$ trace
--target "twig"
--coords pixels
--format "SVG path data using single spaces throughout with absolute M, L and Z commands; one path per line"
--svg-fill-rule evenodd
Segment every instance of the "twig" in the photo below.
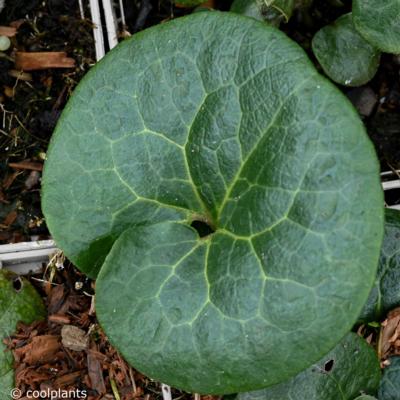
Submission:
M 131 367 L 129 367 L 129 375 L 131 382 L 133 391 L 133 395 L 135 396 L 137 392 L 137 388 L 135 380 L 133 375 L 133 371 Z
M 6 110 L 3 104 L 1 102 L 0 105 L 0 110 L 1 110 L 3 114 L 2 123 L 2 128 L 5 129 L 6 129 L 6 114 L 11 114 L 11 118 L 13 115 L 14 114 L 10 111 Z M 11 128 L 9 125 L 9 129 Z
M 42 283 L 53 285 L 51 286 L 59 286 L 59 284 L 42 279 L 34 277 L 29 278 L 31 279 Z
M 110 379 L 110 382 L 113 394 L 114 394 L 115 400 L 121 400 L 120 397 L 117 386 L 116 387 L 116 383 L 114 379 Z

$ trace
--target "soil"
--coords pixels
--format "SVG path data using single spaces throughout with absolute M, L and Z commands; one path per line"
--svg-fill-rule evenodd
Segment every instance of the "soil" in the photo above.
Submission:
M 95 55 L 91 20 L 81 18 L 77 0 L 8 0 L 6 7 L 0 15 L 0 26 L 11 26 L 17 30 L 10 49 L 0 54 L 0 244 L 50 238 L 40 207 L 40 176 L 48 144 L 58 119 L 69 97 L 80 80 L 95 62 Z M 16 384 L 23 389 L 34 388 L 78 387 L 87 390 L 91 398 L 113 398 L 117 391 L 121 399 L 153 399 L 162 398 L 161 386 L 131 369 L 109 343 L 97 324 L 92 308 L 94 284 L 67 262 L 62 269 L 50 269 L 42 276 L 30 277 L 48 306 L 49 315 L 46 321 L 29 326 L 21 325 L 10 343 L 16 354 Z M 383 55 L 378 73 L 368 85 L 355 89 L 340 87 L 358 109 L 377 151 L 383 171 L 400 169 L 400 56 Z M 351 0 L 315 0 L 311 8 L 297 11 L 290 21 L 281 28 L 304 48 L 319 67 L 310 49 L 311 40 L 316 31 L 351 9 Z M 148 27 L 187 13 L 192 10 L 174 6 L 167 0 L 124 0 L 127 22 L 126 31 L 132 34 Z M 41 51 L 66 52 L 75 62 L 75 67 L 59 69 L 51 68 L 20 73 L 15 66 L 16 52 L 37 52 Z M 72 325 L 88 333 L 89 341 L 84 349 L 78 351 L 69 349 L 63 344 L 62 327 Z M 400 204 L 400 191 L 390 191 L 386 200 L 389 205 Z M 26 358 L 36 340 L 40 340 L 42 352 L 35 358 Z M 372 341 L 376 340 L 376 328 L 360 327 L 362 333 Z M 222 0 L 213 2 L 215 9 L 229 10 L 231 1 Z M 194 396 L 175 391 L 172 398 L 191 398 Z M 84 1 L 85 15 L 89 17 L 88 1 Z

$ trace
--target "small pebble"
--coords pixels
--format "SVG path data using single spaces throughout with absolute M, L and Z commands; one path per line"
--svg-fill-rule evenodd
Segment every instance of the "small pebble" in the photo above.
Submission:
M 88 348 L 89 339 L 85 331 L 75 326 L 71 325 L 63 325 L 61 332 L 62 342 L 63 346 L 69 349 L 76 351 L 82 351 Z
M 348 97 L 358 111 L 361 116 L 367 117 L 371 115 L 374 109 L 377 102 L 377 97 L 374 91 L 370 87 L 366 86 L 367 87 L 361 87 L 353 89 L 347 93 Z
M 28 177 L 25 181 L 25 187 L 29 190 L 31 189 L 39 183 L 40 177 L 41 175 L 39 171 L 31 171 L 28 176 Z
M 9 49 L 11 45 L 11 43 L 10 39 L 6 36 L 0 36 L 0 51 L 5 51 Z

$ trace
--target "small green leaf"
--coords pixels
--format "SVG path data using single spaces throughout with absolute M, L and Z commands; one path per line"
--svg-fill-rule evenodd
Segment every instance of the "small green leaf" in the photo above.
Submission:
M 383 377 L 379 389 L 379 394 L 378 396 L 379 400 L 400 400 L 400 356 L 395 356 L 390 358 L 389 357 L 390 365 L 384 369 L 383 373 Z
M 240 14 L 248 16 L 267 23 L 274 26 L 278 26 L 283 21 L 288 21 L 292 15 L 295 5 L 295 0 L 235 0 L 232 4 L 231 11 Z
M 378 400 L 375 397 L 367 395 L 362 395 L 358 397 L 354 400 Z
M 280 31 L 251 18 L 216 11 L 192 14 L 146 30 L 123 42 L 90 71 L 78 87 L 60 119 L 50 146 L 43 179 L 43 207 L 47 224 L 59 246 L 85 272 L 98 278 L 96 285 L 96 312 L 109 338 L 132 364 L 153 378 L 179 388 L 202 393 L 230 393 L 261 388 L 291 377 L 325 355 L 353 326 L 374 282 L 383 232 L 383 199 L 377 159 L 360 119 L 343 94 L 317 72 L 303 50 Z M 192 226 L 193 220 L 206 222 L 215 232 L 201 238 Z
M 14 332 L 16 328 L 17 322 L 31 323 L 35 320 L 42 319 L 45 315 L 45 309 L 41 299 L 31 284 L 25 279 L 4 270 L 0 270 L 0 394 L 5 398 L 9 398 L 11 389 L 13 388 L 14 377 L 13 364 L 14 360 L 12 354 L 7 350 L 2 340 Z
M 353 333 L 349 333 L 334 349 L 317 363 L 288 381 L 266 389 L 258 391 L 238 394 L 235 400 L 339 400 L 352 400 L 361 393 L 376 393 L 381 378 L 379 362 L 376 353 L 364 340 Z M 360 396 L 365 400 L 371 398 Z
M 353 0 L 353 19 L 356 28 L 365 39 L 374 46 L 384 52 L 398 54 L 400 53 L 400 0 Z
M 295 0 L 263 0 L 265 5 L 270 8 L 274 8 L 280 12 L 284 17 L 286 21 L 288 21 L 292 15 L 295 5 Z
M 394 308 L 400 306 L 400 211 L 389 209 L 385 209 L 385 230 L 384 239 L 381 252 L 376 280 L 364 309 L 360 317 L 360 321 L 369 321 L 378 320 L 389 311 Z
M 262 12 L 262 3 L 258 0 L 234 0 L 231 7 L 230 11 L 235 13 L 244 15 L 255 19 L 260 21 L 264 21 L 264 16 Z M 279 14 L 276 14 L 276 17 L 279 17 Z
M 359 86 L 364 84 L 370 80 L 375 74 L 378 68 L 380 59 L 380 52 L 371 45 L 358 33 L 354 27 L 351 14 L 346 14 L 338 19 L 331 25 L 326 26 L 316 33 L 312 41 L 312 49 L 327 76 L 337 83 L 348 86 Z

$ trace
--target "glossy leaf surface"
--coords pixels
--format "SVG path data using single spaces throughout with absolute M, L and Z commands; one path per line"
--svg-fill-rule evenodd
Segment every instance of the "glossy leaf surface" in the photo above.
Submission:
M 385 209 L 385 232 L 377 274 L 374 286 L 362 313 L 360 319 L 364 321 L 378 321 L 384 314 L 400 305 L 400 211 L 389 209 Z
M 228 13 L 204 12 L 163 24 L 133 36 L 109 54 L 83 79 L 59 122 L 48 155 L 44 176 L 43 209 L 55 240 L 82 270 L 95 277 L 100 270 L 96 288 L 97 314 L 110 339 L 134 366 L 152 378 L 186 390 L 205 393 L 227 393 L 261 388 L 279 382 L 303 370 L 329 351 L 353 325 L 368 295 L 374 279 L 383 231 L 383 200 L 375 154 L 356 112 L 336 88 L 319 76 L 303 51 L 282 33 L 256 20 Z M 190 225 L 194 219 L 207 222 L 216 232 L 201 239 Z
M 380 59 L 380 52 L 360 35 L 355 28 L 353 23 L 351 14 L 346 14 L 338 19 L 331 25 L 327 25 L 317 32 L 312 41 L 312 49 L 327 76 L 337 83 L 348 86 L 359 86 L 364 84 L 373 78 L 378 68 Z
M 379 400 L 400 400 L 400 356 L 394 356 L 389 359 L 391 364 L 384 369 L 382 380 L 379 389 Z
M 359 400 L 369 400 L 375 398 L 368 396 L 357 397 L 360 393 L 369 393 L 376 394 L 381 376 L 379 362 L 375 351 L 364 340 L 353 333 L 349 333 L 334 349 L 317 363 L 290 380 L 273 387 L 258 391 L 238 394 L 235 400 L 350 400 L 354 400 L 356 396 Z
M 355 26 L 362 36 L 370 43 L 384 52 L 400 54 L 400 0 L 353 0 L 353 17 Z

